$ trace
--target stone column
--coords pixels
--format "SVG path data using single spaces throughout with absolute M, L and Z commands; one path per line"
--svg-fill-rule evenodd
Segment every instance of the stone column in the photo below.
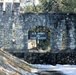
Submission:
M 4 46 L 4 29 L 1 29 L 1 25 L 0 27 L 0 48 Z
M 75 45 L 75 50 L 76 48 L 76 19 L 74 17 L 74 29 L 75 27 L 74 33 Z
M 64 50 L 65 48 L 65 20 L 63 20 L 65 19 L 61 20 L 58 22 L 57 33 L 58 31 L 57 38 L 58 40 L 57 41 L 58 49 L 60 50 Z
M 28 52 L 28 30 L 25 30 L 24 33 L 23 41 L 24 45 L 25 52 Z
M 75 31 L 74 24 L 72 21 L 72 18 L 67 18 L 66 23 L 66 42 L 67 40 L 66 45 L 66 49 L 74 49 L 75 47 L 75 41 L 74 34 L 75 36 L 74 29 Z
M 74 24 L 71 20 L 70 25 L 71 23 L 70 27 L 71 26 L 69 33 L 70 33 L 70 41 L 71 39 L 70 43 L 70 47 L 71 49 L 75 49 L 75 41 L 74 34 L 75 36 L 74 30 L 75 32 Z
M 70 40 L 71 42 L 70 37 L 70 33 L 69 33 L 71 26 L 70 28 L 69 22 L 69 18 L 66 18 L 66 49 L 69 49 L 70 47 Z
M 54 26 L 53 24 L 51 27 L 51 31 L 50 35 L 51 35 L 50 39 L 51 49 L 52 52 L 56 51 L 58 49 L 57 45 L 56 41 L 57 43 L 57 30 Z
M 65 50 L 66 48 L 66 28 L 65 24 L 65 20 L 64 18 L 61 22 L 61 26 L 60 24 L 61 28 L 60 26 L 61 32 L 61 50 Z

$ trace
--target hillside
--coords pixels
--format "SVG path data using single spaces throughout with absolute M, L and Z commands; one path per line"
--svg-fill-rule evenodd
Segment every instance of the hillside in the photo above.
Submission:
M 37 71 L 37 69 L 32 67 L 31 66 L 31 65 L 26 62 L 24 62 L 24 61 L 17 58 L 13 56 L 9 53 L 5 51 L 0 49 L 0 75 L 29 75 L 30 74 L 31 75 L 31 73 L 34 75 L 32 72 Z

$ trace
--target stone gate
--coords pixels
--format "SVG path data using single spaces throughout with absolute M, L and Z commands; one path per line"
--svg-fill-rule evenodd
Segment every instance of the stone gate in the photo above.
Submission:
M 69 51 L 70 51 L 76 48 L 76 13 L 21 13 L 20 10 L 20 2 L 14 2 L 13 5 L 13 10 L 11 10 L 11 3 L 7 2 L 6 4 L 6 8 L 4 12 L 3 9 L 3 3 L 1 0 L 0 5 L 0 48 L 3 47 L 4 47 L 4 49 L 9 51 L 10 52 L 23 53 L 27 53 L 28 51 L 28 31 L 30 27 L 37 26 L 44 26 L 49 28 L 50 29 L 50 33 L 51 37 L 50 38 L 50 45 L 51 49 L 53 52 L 58 50 L 58 51 L 62 50 L 69 49 Z

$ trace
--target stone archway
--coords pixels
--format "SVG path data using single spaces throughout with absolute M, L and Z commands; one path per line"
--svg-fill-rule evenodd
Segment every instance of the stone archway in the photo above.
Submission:
M 34 26 L 30 28 L 29 27 L 28 34 L 28 50 L 38 52 L 45 52 L 50 51 L 51 47 L 50 46 L 50 29 L 48 27 L 44 26 Z
M 28 50 L 28 35 L 29 29 L 35 26 L 42 26 L 48 28 L 49 28 L 50 31 L 50 24 L 47 23 L 49 23 L 49 19 L 47 13 L 46 15 L 41 13 L 39 14 L 35 14 L 31 13 L 30 16 L 28 13 L 23 16 L 25 16 L 24 19 L 23 31 L 24 33 L 24 42 L 25 40 L 24 45 L 25 45 L 27 49 L 25 50 Z M 49 40 L 49 42 L 50 42 L 50 41 Z M 50 46 L 51 46 L 51 45 L 50 44 Z
M 51 34 L 50 40 L 50 44 L 51 50 L 55 53 L 56 52 L 60 52 L 58 51 L 64 50 L 70 48 L 74 49 L 75 47 L 76 40 L 75 35 L 76 35 L 74 31 L 76 31 L 75 27 L 74 29 L 75 25 L 76 24 L 72 21 L 76 19 L 73 19 L 74 16 L 72 15 L 68 15 L 71 17 L 68 17 L 67 13 L 65 14 L 61 13 L 63 14 L 58 13 L 60 14 L 52 13 L 41 13 L 37 14 L 31 13 L 27 13 L 23 15 L 24 17 L 23 18 L 24 22 L 23 26 L 24 38 L 24 42 L 25 40 L 24 45 L 26 46 L 25 49 L 27 48 L 28 44 L 28 32 L 29 28 L 33 27 L 34 26 L 44 26 L 48 27 L 51 31 L 50 36 Z M 69 28 L 70 28 L 68 31 L 68 27 L 68 26 L 72 26 L 70 27 Z M 71 32 L 74 33 L 71 37 Z M 70 19 L 67 19 L 68 18 Z

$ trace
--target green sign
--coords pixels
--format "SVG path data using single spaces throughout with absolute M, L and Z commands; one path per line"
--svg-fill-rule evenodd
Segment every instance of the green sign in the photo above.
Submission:
M 34 40 L 45 40 L 47 37 L 47 33 L 45 32 L 29 32 L 29 39 Z

